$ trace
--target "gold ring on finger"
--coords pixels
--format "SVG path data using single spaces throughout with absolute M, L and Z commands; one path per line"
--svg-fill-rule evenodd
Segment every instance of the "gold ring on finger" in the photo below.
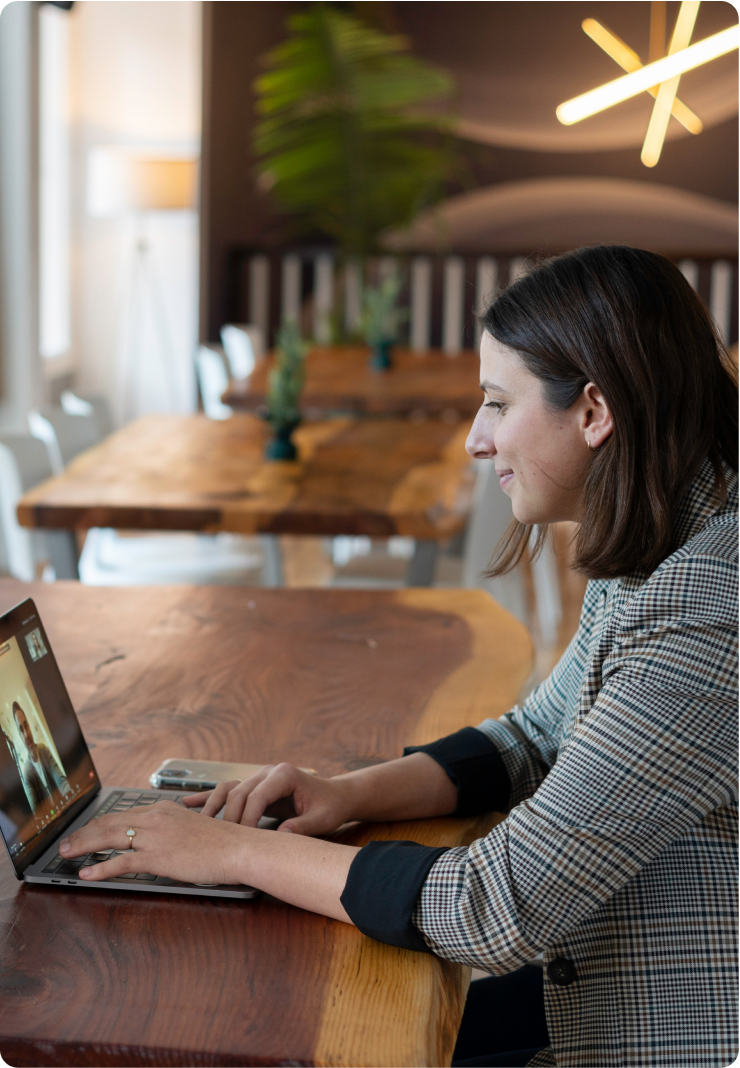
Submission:
M 136 833 L 135 828 L 129 828 L 126 832 L 129 839 L 129 849 L 133 850 L 133 839 Z

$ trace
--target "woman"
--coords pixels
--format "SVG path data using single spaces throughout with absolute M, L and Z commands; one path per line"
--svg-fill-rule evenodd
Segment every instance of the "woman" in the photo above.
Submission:
M 514 564 L 528 541 L 531 526 L 564 520 L 577 522 L 576 564 L 590 578 L 578 632 L 551 676 L 508 715 L 409 752 L 402 759 L 325 781 L 284 764 L 188 801 L 213 817 L 225 803 L 224 821 L 202 820 L 167 802 L 135 816 L 136 851 L 82 871 L 91 880 L 129 870 L 151 871 L 194 882 L 250 883 L 296 905 L 353 923 L 372 937 L 482 967 L 497 976 L 515 972 L 543 950 L 548 1040 L 540 1038 L 498 1064 L 723 1066 L 737 1053 L 735 946 L 736 868 L 737 387 L 703 306 L 675 266 L 657 255 L 631 248 L 597 247 L 557 258 L 512 285 L 485 313 L 480 372 L 484 399 L 466 444 L 471 456 L 492 460 L 518 521 L 493 565 L 497 573 Z M 351 819 L 385 820 L 505 810 L 508 818 L 470 848 L 436 849 L 405 842 L 375 842 L 360 850 L 313 838 Z M 67 856 L 128 843 L 122 816 L 107 816 L 74 833 L 63 851 Z M 255 829 L 262 812 L 281 798 L 291 798 L 296 812 L 275 835 Z

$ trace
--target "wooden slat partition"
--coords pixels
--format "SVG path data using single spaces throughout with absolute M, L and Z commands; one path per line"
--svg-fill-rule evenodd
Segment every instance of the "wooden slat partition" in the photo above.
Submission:
M 527 264 L 527 255 L 470 255 L 451 252 L 444 256 L 404 255 L 367 260 L 361 267 L 367 279 L 374 282 L 393 262 L 408 280 L 401 297 L 409 306 L 408 324 L 401 340 L 417 351 L 440 348 L 450 355 L 478 346 L 479 334 L 476 319 L 497 286 L 503 288 L 520 276 Z M 312 302 L 312 317 L 307 329 L 316 340 L 328 339 L 329 308 L 339 301 L 334 310 L 342 322 L 342 301 L 346 328 L 353 329 L 357 321 L 357 263 L 352 263 L 350 284 L 345 281 L 331 250 L 324 248 L 307 248 L 267 253 L 257 250 L 235 250 L 232 256 L 233 278 L 229 289 L 235 296 L 230 313 L 232 322 L 252 322 L 262 326 L 271 344 L 281 315 L 299 319 L 302 300 Z M 737 260 L 681 259 L 679 264 L 711 311 L 726 342 L 733 343 L 738 339 Z M 347 310 L 345 293 L 350 293 L 351 315 Z M 334 292 L 330 297 L 330 273 L 335 281 Z M 280 290 L 269 297 L 269 284 Z

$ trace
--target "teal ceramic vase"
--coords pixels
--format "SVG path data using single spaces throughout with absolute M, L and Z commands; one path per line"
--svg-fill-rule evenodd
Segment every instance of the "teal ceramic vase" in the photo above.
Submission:
M 300 423 L 300 419 L 290 423 L 282 424 L 273 427 L 273 437 L 267 442 L 264 455 L 268 460 L 283 461 L 291 461 L 297 458 L 297 448 L 292 439 L 292 435 Z
M 388 340 L 379 342 L 373 345 L 371 351 L 370 366 L 373 370 L 380 371 L 384 371 L 389 370 L 392 366 L 392 356 L 391 352 L 393 341 Z

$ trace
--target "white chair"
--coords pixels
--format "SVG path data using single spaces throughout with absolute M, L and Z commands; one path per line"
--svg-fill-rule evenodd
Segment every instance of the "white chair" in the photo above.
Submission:
M 496 545 L 512 520 L 511 501 L 501 488 L 492 461 L 477 461 L 478 470 L 473 509 L 468 527 L 463 565 L 463 586 L 484 588 L 505 608 L 521 621 L 527 623 L 526 595 L 520 569 L 515 569 L 507 574 L 493 579 L 484 577 L 484 572 Z M 555 643 L 562 610 L 556 557 L 549 540 L 542 554 L 531 566 L 536 602 L 537 615 L 542 641 L 547 645 Z
M 79 569 L 81 583 L 93 586 L 123 586 L 173 584 L 218 585 L 260 584 L 264 562 L 258 538 L 248 538 L 226 533 L 203 535 L 187 533 L 164 533 L 127 536 L 108 528 L 93 528 L 88 533 L 80 559 Z
M 54 474 L 60 474 L 71 460 L 81 452 L 98 444 L 102 437 L 97 417 L 93 411 L 86 414 L 70 414 L 61 408 L 46 407 L 40 410 L 33 410 L 28 413 L 28 423 L 31 434 L 46 444 Z
M 33 546 L 30 532 L 20 526 L 17 519 L 16 508 L 23 491 L 19 469 L 12 449 L 3 441 L 0 445 L 0 527 L 2 532 L 7 568 L 12 576 L 23 581 L 32 581 L 35 577 L 35 566 Z M 31 438 L 32 443 L 45 452 L 43 444 Z
M 265 341 L 262 329 L 256 325 L 246 324 L 226 324 L 221 328 L 220 335 L 232 378 L 236 380 L 242 380 L 250 376 L 256 365 L 263 360 L 265 353 Z
M 201 345 L 196 354 L 195 358 L 198 381 L 204 412 L 211 419 L 223 420 L 231 417 L 233 413 L 232 408 L 222 402 L 220 398 L 228 387 L 229 377 L 223 356 L 213 347 Z
M 45 447 L 52 472 L 56 475 L 63 473 L 65 465 L 63 461 L 54 429 L 50 422 L 36 410 L 32 410 L 28 413 L 27 420 L 31 435 Z
M 32 581 L 37 575 L 37 565 L 46 566 L 54 555 L 54 532 L 34 531 L 20 526 L 17 517 L 17 505 L 22 493 L 53 475 L 47 450 L 42 442 L 29 435 L 5 435 L 0 438 L 0 527 L 8 571 L 16 578 L 25 581 Z
M 70 415 L 93 415 L 97 421 L 98 429 L 101 438 L 108 436 L 114 429 L 114 425 L 110 406 L 106 397 L 101 394 L 80 395 L 66 389 L 61 395 L 60 403 L 64 412 Z

